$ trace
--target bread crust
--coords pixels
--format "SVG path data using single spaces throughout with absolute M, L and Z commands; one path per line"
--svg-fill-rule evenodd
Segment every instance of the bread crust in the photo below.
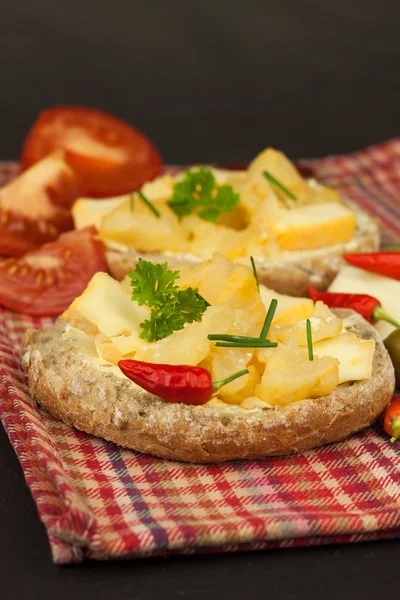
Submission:
M 349 201 L 345 202 L 356 212 L 357 222 L 356 234 L 349 242 L 319 249 L 280 253 L 279 257 L 273 260 L 257 261 L 257 271 L 260 283 L 280 293 L 295 296 L 306 296 L 310 284 L 320 290 L 326 290 L 339 271 L 342 261 L 342 257 L 344 253 L 365 252 L 377 250 L 380 244 L 380 237 L 378 225 L 372 218 Z M 109 249 L 105 253 L 110 274 L 118 280 L 122 280 L 127 273 L 134 267 L 139 257 L 155 262 L 167 262 L 172 266 L 177 263 L 187 262 L 192 263 L 204 260 L 193 255 L 184 254 L 171 256 L 167 254 L 138 252 L 134 250 L 124 251 Z
M 392 397 L 394 389 L 394 370 L 386 349 L 372 327 L 352 311 L 338 311 L 340 317 L 350 316 L 351 328 L 365 338 L 375 337 L 376 343 L 372 377 L 367 380 L 338 386 L 329 396 L 303 400 L 284 407 L 245 409 L 234 407 L 190 406 L 165 402 L 141 389 L 127 379 L 120 379 L 106 367 L 97 365 L 68 340 L 62 337 L 66 324 L 61 320 L 41 331 L 29 331 L 26 337 L 23 365 L 27 373 L 29 389 L 33 399 L 51 414 L 78 429 L 131 449 L 165 458 L 198 463 L 214 463 L 235 459 L 255 458 L 294 453 L 340 440 L 371 425 L 385 409 Z

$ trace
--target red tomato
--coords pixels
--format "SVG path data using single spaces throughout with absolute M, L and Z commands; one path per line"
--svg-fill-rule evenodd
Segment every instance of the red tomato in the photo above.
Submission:
M 67 162 L 81 177 L 84 187 L 84 194 L 93 197 L 108 197 L 131 192 L 141 187 L 144 182 L 157 176 L 162 171 L 162 162 L 160 154 L 150 141 L 140 132 L 123 121 L 107 113 L 95 109 L 76 106 L 57 106 L 41 113 L 28 134 L 22 149 L 21 162 L 24 170 L 48 154 L 60 149 L 64 150 Z
M 385 430 L 387 434 L 391 436 L 391 441 L 393 442 L 397 440 L 400 436 L 400 396 L 398 396 L 393 398 L 391 402 L 385 411 L 383 425 Z
M 0 254 L 11 256 L 18 256 L 46 242 L 56 239 L 60 232 L 73 228 L 73 222 L 69 210 L 79 193 L 79 186 L 77 176 L 64 160 L 62 153 L 56 153 L 42 160 L 22 174 L 0 189 Z
M 106 271 L 106 264 L 103 243 L 93 238 L 97 231 L 93 226 L 77 231 L 73 231 L 62 234 L 56 241 L 45 244 L 40 248 L 27 253 L 23 257 L 6 259 L 0 262 L 0 304 L 15 311 L 39 316 L 48 316 L 59 315 L 67 309 L 75 298 L 81 294 L 94 274 L 99 271 Z

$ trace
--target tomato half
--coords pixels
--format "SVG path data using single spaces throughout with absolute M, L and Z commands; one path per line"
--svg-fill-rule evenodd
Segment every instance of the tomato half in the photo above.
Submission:
M 84 185 L 83 194 L 92 197 L 107 197 L 131 192 L 141 187 L 143 183 L 156 177 L 162 171 L 162 160 L 158 151 L 146 136 L 123 121 L 105 112 L 95 109 L 76 106 L 57 106 L 41 113 L 29 132 L 23 145 L 21 157 L 22 169 L 27 168 L 48 154 L 60 149 L 64 150 L 67 162 L 80 176 Z
M 15 311 L 38 316 L 48 316 L 59 315 L 67 309 L 75 298 L 81 294 L 94 274 L 99 271 L 106 271 L 106 265 L 104 248 L 102 243 L 94 238 L 97 233 L 95 227 L 89 227 L 78 231 L 73 231 L 62 234 L 57 240 L 44 245 L 39 249 L 26 253 L 23 257 L 6 259 L 0 262 L 0 304 Z
M 0 189 L 0 255 L 13 256 L 18 256 L 46 242 L 56 239 L 60 233 L 73 228 L 73 222 L 69 210 L 79 193 L 79 182 L 77 176 L 64 160 L 62 153 L 56 153 L 42 160 Z

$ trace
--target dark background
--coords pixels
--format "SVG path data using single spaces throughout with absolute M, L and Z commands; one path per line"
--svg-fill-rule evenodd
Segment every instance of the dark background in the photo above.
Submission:
M 103 108 L 127 120 L 147 133 L 159 146 L 167 162 L 228 161 L 249 159 L 268 145 L 275 145 L 295 157 L 312 156 L 348 151 L 399 134 L 400 0 L 246 0 L 22 0 L 0 0 L 0 157 L 17 158 L 23 136 L 41 108 L 59 103 L 77 103 Z
M 201 0 L 163 0 L 142 2 L 131 0 L 0 0 L 0 159 L 17 159 L 23 136 L 41 108 L 62 102 L 96 106 L 122 117 L 147 133 L 160 148 L 166 162 L 237 161 L 249 159 L 267 145 L 274 145 L 294 157 L 308 157 L 348 151 L 400 134 L 400 0 L 339 0 L 223 1 Z M 251 595 L 256 598 L 307 599 L 375 598 L 396 594 L 400 545 L 398 541 L 229 555 L 160 559 L 59 568 L 52 565 L 46 537 L 17 460 L 2 429 L 0 435 L 0 596 L 6 600 L 84 598 L 145 600 L 172 597 L 236 599 Z

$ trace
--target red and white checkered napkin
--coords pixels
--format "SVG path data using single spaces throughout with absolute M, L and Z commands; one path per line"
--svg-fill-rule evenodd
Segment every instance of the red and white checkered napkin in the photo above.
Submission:
M 172 462 L 138 454 L 72 429 L 37 408 L 30 398 L 20 369 L 21 339 L 27 328 L 45 326 L 49 319 L 35 319 L 0 309 L 0 401 L 0 416 L 20 461 L 27 481 L 48 534 L 54 560 L 58 563 L 78 562 L 85 558 L 100 559 L 144 556 L 176 552 L 212 552 L 349 542 L 400 537 L 400 445 L 392 445 L 378 425 L 343 442 L 307 452 L 297 456 L 203 466 Z M 379 217 L 390 239 L 400 237 L 400 140 L 393 140 L 352 155 L 302 162 L 303 167 L 311 168 L 318 179 L 336 185 L 371 213 Z

